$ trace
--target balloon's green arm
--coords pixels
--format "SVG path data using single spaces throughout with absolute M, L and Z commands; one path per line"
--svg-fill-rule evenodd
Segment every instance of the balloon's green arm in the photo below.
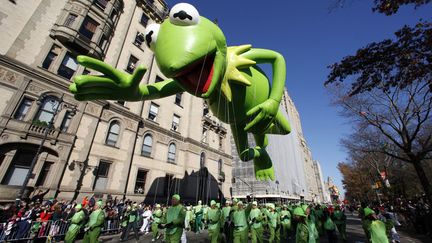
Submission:
M 284 57 L 280 53 L 270 50 L 266 49 L 252 48 L 252 49 L 241 55 L 256 62 L 257 64 L 268 63 L 272 64 L 273 74 L 271 89 L 270 93 L 269 98 L 275 100 L 280 104 L 283 93 L 285 85 L 286 71 L 286 66 Z
M 177 81 L 170 79 L 169 79 L 155 83 L 146 85 L 143 84 L 139 85 L 139 88 L 140 100 L 149 100 L 167 97 L 184 91 L 179 85 Z

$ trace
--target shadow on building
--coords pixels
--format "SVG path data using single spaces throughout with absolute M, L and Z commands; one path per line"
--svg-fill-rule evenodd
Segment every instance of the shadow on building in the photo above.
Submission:
M 174 194 L 179 194 L 184 205 L 191 204 L 196 204 L 201 199 L 203 204 L 209 204 L 211 200 L 215 200 L 219 202 L 225 198 L 221 190 L 218 180 L 210 173 L 205 166 L 198 171 L 193 171 L 189 175 L 186 170 L 183 178 L 174 178 L 174 175 L 167 174 L 165 177 L 158 177 L 152 183 L 144 201 L 147 204 L 153 204 L 157 203 L 166 204 L 170 203 L 170 197 Z

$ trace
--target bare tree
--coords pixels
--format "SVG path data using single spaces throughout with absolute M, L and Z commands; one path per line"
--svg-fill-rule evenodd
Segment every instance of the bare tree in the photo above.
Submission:
M 415 80 L 408 84 L 398 85 L 391 87 L 380 87 L 379 83 L 374 89 L 351 96 L 346 94 L 350 91 L 346 84 L 336 83 L 328 87 L 334 98 L 334 104 L 341 108 L 341 114 L 350 119 L 357 131 L 351 136 L 356 138 L 356 143 L 351 143 L 351 151 L 358 151 L 364 153 L 381 153 L 394 159 L 408 163 L 413 165 L 423 188 L 430 202 L 432 202 L 432 190 L 429 179 L 426 175 L 423 167 L 423 163 L 432 158 L 432 94 L 430 91 L 428 82 L 420 80 Z

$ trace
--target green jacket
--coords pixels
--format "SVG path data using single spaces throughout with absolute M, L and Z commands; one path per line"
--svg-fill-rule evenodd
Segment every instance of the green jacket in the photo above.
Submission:
M 309 241 L 309 231 L 307 223 L 299 223 L 297 224 L 296 235 L 296 243 L 308 243 Z
M 378 220 L 373 220 L 369 225 L 368 230 L 370 233 L 370 241 L 373 243 L 388 243 L 389 241 L 387 237 L 386 230 L 386 226 L 382 221 Z
M 275 228 L 280 224 L 279 217 L 279 213 L 275 212 L 277 211 L 269 212 L 271 211 L 266 211 L 266 214 L 268 219 L 268 223 L 270 227 Z
M 262 223 L 261 222 L 263 219 L 263 217 L 260 209 L 256 208 L 254 210 L 253 208 L 250 212 L 248 219 L 252 228 L 256 229 L 262 227 Z
M 221 213 L 220 209 L 216 208 L 215 209 L 209 208 L 206 215 L 208 223 L 208 229 L 215 230 L 219 228 L 220 226 Z
M 91 213 L 89 217 L 89 222 L 87 223 L 87 227 L 91 228 L 89 229 L 91 230 L 97 227 L 102 227 L 104 224 L 105 219 L 105 215 L 103 210 L 99 208 Z
M 345 214 L 341 211 L 340 210 L 336 210 L 336 212 L 335 210 L 333 215 L 334 221 L 334 223 L 338 225 L 341 225 L 346 223 L 346 218 Z
M 76 212 L 71 219 L 71 223 L 68 229 L 68 231 L 79 231 L 79 230 L 84 222 L 85 216 L 85 215 L 84 211 L 80 210 L 81 211 Z
M 159 224 L 161 222 L 162 218 L 163 215 L 162 210 L 158 209 L 153 212 L 151 217 L 153 221 L 153 223 Z
M 169 207 L 165 216 L 165 223 L 173 223 L 172 227 L 169 227 L 165 229 L 166 234 L 172 235 L 173 234 L 178 230 L 176 229 L 182 229 L 184 225 L 185 215 L 186 217 L 186 211 L 182 205 L 178 204 L 177 206 L 173 206 Z
M 230 213 L 231 209 L 231 206 L 225 206 L 227 207 L 223 207 L 222 210 L 222 215 L 224 219 L 225 223 L 229 218 Z

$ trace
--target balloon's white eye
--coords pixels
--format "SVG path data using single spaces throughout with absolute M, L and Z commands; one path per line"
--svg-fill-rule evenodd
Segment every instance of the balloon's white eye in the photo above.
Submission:
M 169 14 L 170 22 L 173 24 L 182 26 L 195 25 L 199 23 L 200 17 L 199 13 L 195 7 L 187 3 L 180 3 L 173 6 Z
M 145 31 L 144 33 L 144 37 L 146 45 L 153 51 L 155 50 L 156 44 L 157 39 L 160 27 L 160 25 L 158 24 L 151 24 L 147 26 Z

